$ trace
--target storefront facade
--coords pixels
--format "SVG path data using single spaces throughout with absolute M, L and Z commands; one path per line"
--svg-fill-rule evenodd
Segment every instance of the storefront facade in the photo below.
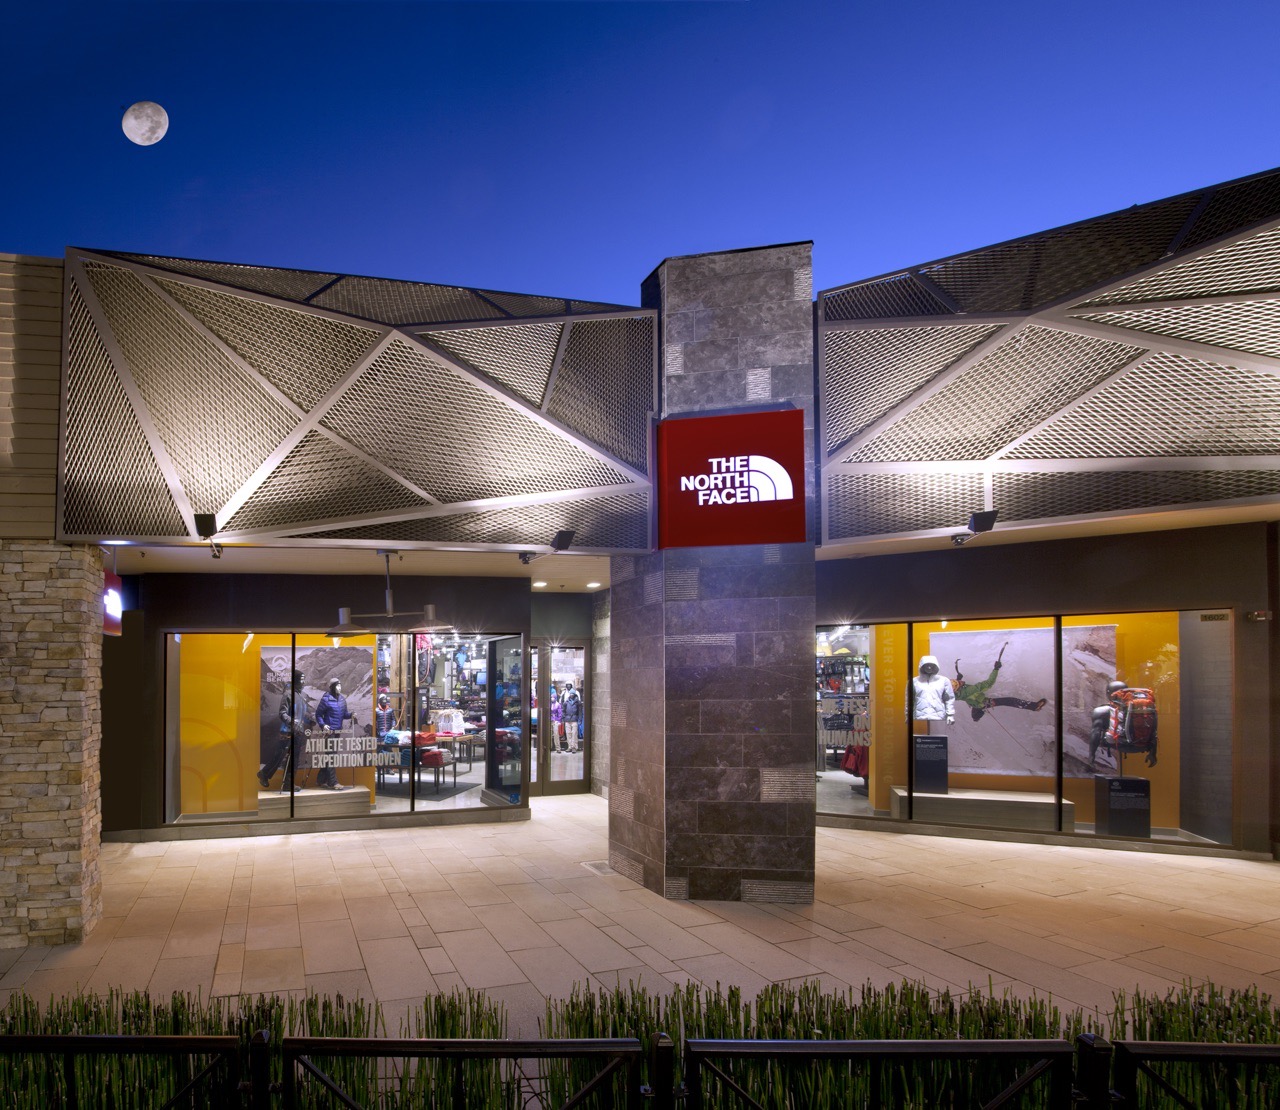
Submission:
M 8 603 L 27 636 L 68 636 L 91 675 L 54 675 L 80 724 L 68 736 L 86 793 L 45 854 L 72 843 L 83 883 L 61 929 L 68 936 L 92 917 L 97 835 L 186 835 L 528 817 L 531 797 L 578 788 L 609 795 L 612 866 L 668 896 L 807 901 L 813 893 L 813 823 L 876 821 L 1014 836 L 1080 836 L 1185 849 L 1269 852 L 1277 839 L 1274 644 L 1280 480 L 1280 175 L 1271 173 L 813 295 L 809 243 L 666 260 L 643 284 L 640 308 L 242 265 L 70 249 L 64 263 L 9 258 L 15 382 L 8 404 L 54 415 L 28 429 L 2 504 L 8 571 L 27 582 L 54 552 L 79 552 L 94 569 L 111 550 L 295 551 L 300 573 L 126 574 L 122 636 L 105 639 L 99 724 L 96 661 L 80 644 L 97 614 L 43 624 Z M 718 516 L 695 542 L 671 544 L 661 535 L 657 429 L 698 417 L 793 413 L 799 471 L 785 479 L 768 443 L 709 458 L 679 475 L 701 506 L 730 514 L 767 499 L 798 508 L 799 529 L 765 541 Z M 562 551 L 611 560 L 599 593 L 537 598 L 520 560 Z M 510 555 L 510 574 L 393 577 L 391 555 L 437 549 Z M 30 736 L 35 768 L 52 684 L 14 682 L 9 718 Z M 308 552 L 363 549 L 372 565 L 360 575 L 307 574 Z M 33 837 L 6 820 L 6 860 L 30 857 Z M 918 678 L 946 695 L 940 708 L 918 702 Z

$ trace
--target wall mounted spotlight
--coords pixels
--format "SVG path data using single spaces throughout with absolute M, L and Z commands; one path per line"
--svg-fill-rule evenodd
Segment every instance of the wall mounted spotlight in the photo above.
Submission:
M 952 545 L 956 547 L 962 546 L 978 535 L 991 531 L 994 527 L 999 514 L 999 510 L 985 510 L 972 513 L 969 519 L 968 530 L 953 534 L 950 538 Z
M 568 549 L 572 544 L 576 532 L 571 529 L 564 529 L 557 532 L 552 539 L 550 545 L 552 552 L 532 552 L 528 551 L 519 553 L 519 558 L 522 564 L 527 565 L 552 553 L 559 553 Z
M 197 533 L 200 538 L 209 541 L 212 557 L 217 560 L 222 556 L 222 547 L 213 540 L 219 530 L 215 514 L 196 513 L 194 517 L 194 522 Z

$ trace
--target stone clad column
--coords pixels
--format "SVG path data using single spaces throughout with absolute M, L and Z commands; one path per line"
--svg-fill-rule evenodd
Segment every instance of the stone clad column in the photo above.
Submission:
M 796 544 L 670 549 L 642 557 L 615 557 L 612 568 L 610 861 L 614 869 L 671 898 L 809 902 L 813 897 L 815 808 L 813 663 L 815 607 L 814 544 Z M 813 359 L 811 243 L 669 259 L 643 284 L 644 304 L 662 309 L 662 414 L 668 416 L 795 406 L 805 411 L 807 476 L 805 493 L 813 536 Z
M 0 540 L 0 949 L 83 940 L 102 913 L 99 856 L 101 817 L 99 755 L 103 577 L 99 549 L 36 541 Z

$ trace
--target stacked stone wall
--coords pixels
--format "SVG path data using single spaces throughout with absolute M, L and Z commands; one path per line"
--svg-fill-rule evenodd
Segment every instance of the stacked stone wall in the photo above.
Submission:
M 103 578 L 99 549 L 34 541 L 0 540 L 0 949 L 83 940 L 102 913 L 99 856 L 101 821 L 99 756 Z

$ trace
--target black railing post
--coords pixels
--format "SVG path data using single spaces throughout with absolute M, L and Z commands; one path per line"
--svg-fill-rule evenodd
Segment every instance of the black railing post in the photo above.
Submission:
M 1107 1110 L 1111 1105 L 1111 1076 L 1113 1056 L 1113 1046 L 1098 1034 L 1082 1034 L 1076 1037 L 1077 1058 L 1076 1087 L 1078 1103 L 1089 1110 Z
M 1138 1107 L 1138 1081 L 1139 1059 L 1122 1044 L 1116 1046 L 1114 1058 L 1114 1085 L 1118 1101 L 1112 1105 L 1126 1107 Z
M 685 1044 L 684 1067 L 684 1082 L 686 1094 L 686 1104 L 690 1110 L 702 1110 L 703 1101 L 701 1065 L 701 1058 L 690 1042 L 686 1040 Z
M 250 1110 L 269 1110 L 271 1101 L 270 1080 L 270 1035 L 268 1030 L 259 1030 L 250 1037 L 249 1048 Z
M 652 1043 L 651 1080 L 651 1093 L 655 1110 L 674 1110 L 676 1096 L 674 1070 L 674 1043 L 671 1037 L 664 1032 L 658 1032 L 654 1036 Z
M 63 1054 L 63 1065 L 66 1100 L 65 1107 L 69 1110 L 79 1110 L 78 1093 L 75 1072 L 75 1055 L 69 1051 Z

